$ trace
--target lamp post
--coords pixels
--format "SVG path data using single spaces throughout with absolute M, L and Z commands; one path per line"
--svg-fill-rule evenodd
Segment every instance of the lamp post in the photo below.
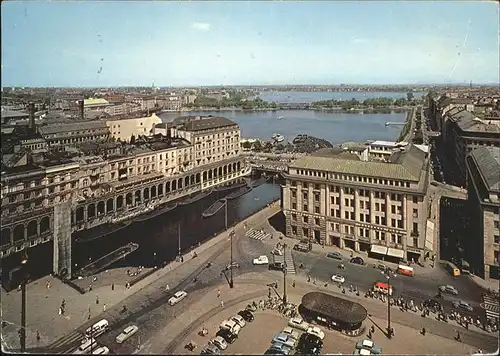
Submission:
M 22 297 L 21 314 L 21 329 L 19 334 L 20 338 L 20 343 L 21 353 L 25 353 L 26 349 L 26 292 L 27 272 L 27 268 L 28 258 L 27 253 L 24 253 L 21 260 L 21 273 L 22 277 L 21 284 Z
M 283 289 L 284 287 L 283 296 L 283 304 L 285 305 L 287 304 L 287 300 L 286 287 L 287 286 L 286 281 L 287 269 L 287 265 L 285 259 L 286 247 L 286 243 L 284 244 L 283 253 L 283 257 L 284 261 L 283 266 Z
M 390 298 L 392 294 L 391 291 L 391 286 L 390 281 L 391 277 L 389 273 L 386 272 L 385 277 L 387 278 L 388 284 L 388 289 L 387 308 L 387 336 L 389 339 L 392 338 L 392 332 L 390 316 L 391 307 L 390 304 Z
M 229 235 L 230 237 L 230 274 L 229 287 L 232 288 L 234 287 L 233 274 L 233 235 L 235 234 L 233 229 L 233 231 L 231 231 Z M 226 232 L 228 227 L 227 224 L 227 207 L 228 203 L 227 198 L 224 203 L 225 213 L 225 230 Z
M 181 259 L 181 239 L 180 220 L 178 223 L 178 250 L 177 261 L 180 261 Z

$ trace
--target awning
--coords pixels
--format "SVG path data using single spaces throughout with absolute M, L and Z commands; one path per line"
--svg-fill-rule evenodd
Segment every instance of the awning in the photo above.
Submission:
M 382 255 L 386 255 L 387 253 L 387 247 L 378 245 L 373 245 L 372 243 L 371 248 L 371 252 L 374 253 L 380 254 Z
M 388 247 L 387 254 L 388 255 L 393 257 L 402 258 L 404 257 L 404 251 L 399 249 L 389 248 Z

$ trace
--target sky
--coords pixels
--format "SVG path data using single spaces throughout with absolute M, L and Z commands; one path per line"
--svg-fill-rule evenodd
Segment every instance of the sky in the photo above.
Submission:
M 15 86 L 36 87 L 62 86 L 85 87 L 126 86 L 155 86 L 333 84 L 374 84 L 499 83 L 499 6 L 497 2 L 362 1 L 358 2 L 324 1 L 283 2 L 257 1 L 250 2 L 234 1 L 171 2 L 167 1 L 110 2 L 102 1 L 1 1 L 1 87 Z

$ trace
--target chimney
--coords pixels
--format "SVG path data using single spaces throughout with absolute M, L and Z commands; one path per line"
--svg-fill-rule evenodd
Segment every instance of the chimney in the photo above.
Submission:
M 78 100 L 79 116 L 81 120 L 84 120 L 84 100 Z
M 35 105 L 33 102 L 29 102 L 28 106 L 29 112 L 29 122 L 30 128 L 32 131 L 36 131 L 35 118 Z

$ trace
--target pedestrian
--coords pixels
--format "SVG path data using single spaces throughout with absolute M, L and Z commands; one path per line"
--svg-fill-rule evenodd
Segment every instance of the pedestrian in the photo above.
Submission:
M 113 292 L 115 288 L 115 287 L 114 283 L 112 283 L 111 288 Z
M 62 300 L 61 306 L 64 308 L 66 304 L 66 302 L 64 298 Z
M 221 294 L 220 290 L 217 290 L 217 297 L 220 298 L 220 294 Z
M 92 284 L 90 284 L 89 287 L 89 291 L 92 291 L 93 287 L 92 289 Z
M 181 263 L 184 262 L 184 258 L 185 257 L 181 256 Z
M 421 333 L 424 337 L 426 333 L 426 330 L 424 326 L 421 331 Z
M 100 297 L 96 296 L 96 304 L 99 304 L 99 298 Z
M 375 328 L 374 325 L 372 325 L 370 330 L 373 334 L 375 332 Z
M 20 283 L 17 288 L 18 292 L 19 290 L 20 292 L 22 287 Z
M 221 307 L 225 306 L 224 305 L 224 303 L 222 299 L 220 302 Z
M 107 307 L 105 303 L 103 306 L 103 312 L 106 312 Z
M 166 287 L 166 291 L 169 291 L 170 289 L 169 285 L 167 283 Z
M 59 307 L 59 312 L 58 310 L 60 316 L 61 314 L 62 316 L 62 309 L 63 308 Z
M 292 282 L 292 287 L 294 287 L 294 289 L 296 285 L 295 280 Z
M 36 332 L 36 339 L 37 343 L 40 342 L 41 337 L 40 336 L 38 329 Z

